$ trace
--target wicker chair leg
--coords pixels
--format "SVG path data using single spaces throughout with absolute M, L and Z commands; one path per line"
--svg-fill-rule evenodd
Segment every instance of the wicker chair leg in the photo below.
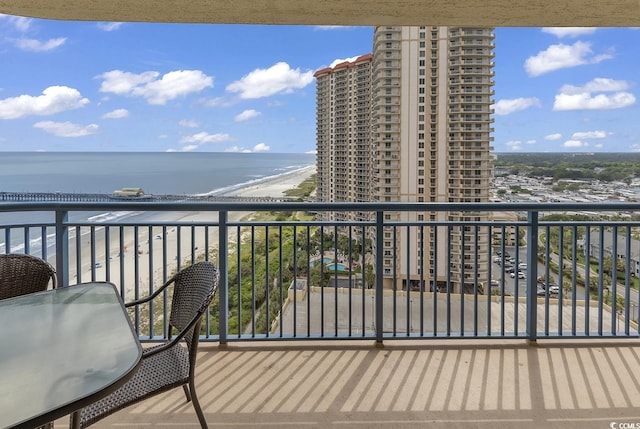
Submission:
M 71 414 L 70 419 L 70 428 L 73 429 L 80 429 L 80 411 L 76 411 Z
M 195 410 L 199 420 L 202 429 L 208 429 L 208 426 L 205 417 L 198 400 L 193 379 L 190 379 L 189 384 L 189 390 L 191 391 L 192 401 Z M 186 390 L 186 386 L 185 387 Z
M 193 399 L 192 398 L 188 387 L 185 383 L 185 385 L 183 385 L 183 389 L 186 397 L 186 401 L 189 402 Z

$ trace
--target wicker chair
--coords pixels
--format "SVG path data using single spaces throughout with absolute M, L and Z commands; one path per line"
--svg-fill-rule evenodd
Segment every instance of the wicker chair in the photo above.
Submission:
M 180 271 L 148 297 L 126 304 L 127 307 L 136 306 L 150 301 L 170 285 L 174 285 L 169 321 L 168 339 L 165 343 L 144 350 L 141 362 L 135 374 L 119 389 L 102 399 L 72 414 L 71 419 L 71 427 L 86 427 L 115 412 L 162 392 L 178 387 L 183 386 L 187 401 L 192 402 L 202 428 L 208 428 L 196 394 L 194 380 L 196 357 L 202 317 L 208 308 L 218 287 L 219 273 L 215 265 L 209 262 L 199 262 Z M 181 339 L 186 340 L 186 348 L 182 344 Z M 179 332 L 172 336 L 174 328 Z
M 46 290 L 47 290 L 50 281 L 54 289 L 56 286 L 56 272 L 54 267 L 46 261 L 40 258 L 34 256 L 23 254 L 0 254 L 0 299 L 4 299 Z

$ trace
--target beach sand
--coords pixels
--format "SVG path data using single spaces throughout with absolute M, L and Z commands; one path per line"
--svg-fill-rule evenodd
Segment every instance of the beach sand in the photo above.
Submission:
M 283 196 L 286 191 L 294 189 L 305 180 L 315 174 L 316 170 L 316 166 L 310 166 L 305 168 L 296 170 L 276 177 L 264 182 L 249 186 L 225 195 L 229 195 L 243 197 L 271 197 L 278 198 Z
M 94 231 L 95 237 L 91 241 L 90 232 L 84 230 L 80 242 L 82 261 L 78 278 L 75 257 L 75 248 L 77 241 L 73 240 L 70 249 L 70 284 L 91 281 L 111 281 L 119 288 L 125 302 L 135 299 L 139 296 L 145 296 L 160 285 L 180 268 L 207 253 L 214 262 L 217 258 L 218 239 L 217 212 L 171 212 L 157 214 L 157 222 L 168 226 L 138 227 L 125 227 L 122 234 L 114 227 L 107 238 L 104 227 L 96 226 Z M 287 190 L 293 189 L 315 173 L 315 167 L 311 166 L 268 179 L 262 182 L 229 192 L 224 196 L 281 198 Z M 229 222 L 238 221 L 251 214 L 246 212 L 229 212 Z M 229 228 L 229 242 L 236 241 L 236 228 Z M 90 267 L 92 253 L 99 266 Z M 89 246 L 92 241 L 96 244 L 94 250 Z M 171 225 L 179 221 L 182 225 Z M 139 292 L 136 297 L 136 288 Z

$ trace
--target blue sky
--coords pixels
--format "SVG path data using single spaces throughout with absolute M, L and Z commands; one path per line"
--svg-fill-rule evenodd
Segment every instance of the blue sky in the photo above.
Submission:
M 72 22 L 25 19 L 0 14 L 0 151 L 195 151 L 310 152 L 315 150 L 315 71 L 339 61 L 372 52 L 372 27 L 257 26 Z M 638 107 L 639 29 L 597 29 L 497 28 L 496 32 L 495 143 L 496 152 L 533 152 L 564 151 L 623 152 L 640 151 L 640 112 Z

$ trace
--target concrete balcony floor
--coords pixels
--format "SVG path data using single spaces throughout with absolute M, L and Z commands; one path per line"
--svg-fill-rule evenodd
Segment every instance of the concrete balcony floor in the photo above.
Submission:
M 621 427 L 620 423 L 640 424 L 640 340 L 576 340 L 540 341 L 535 345 L 513 340 L 386 341 L 382 349 L 369 342 L 353 341 L 231 343 L 224 351 L 216 344 L 201 344 L 198 360 L 196 387 L 210 428 L 425 428 L 595 428 Z M 110 416 L 92 427 L 99 428 L 193 428 L 200 427 L 192 405 L 186 402 L 182 389 L 175 389 Z M 68 427 L 68 419 L 59 419 L 55 428 Z

